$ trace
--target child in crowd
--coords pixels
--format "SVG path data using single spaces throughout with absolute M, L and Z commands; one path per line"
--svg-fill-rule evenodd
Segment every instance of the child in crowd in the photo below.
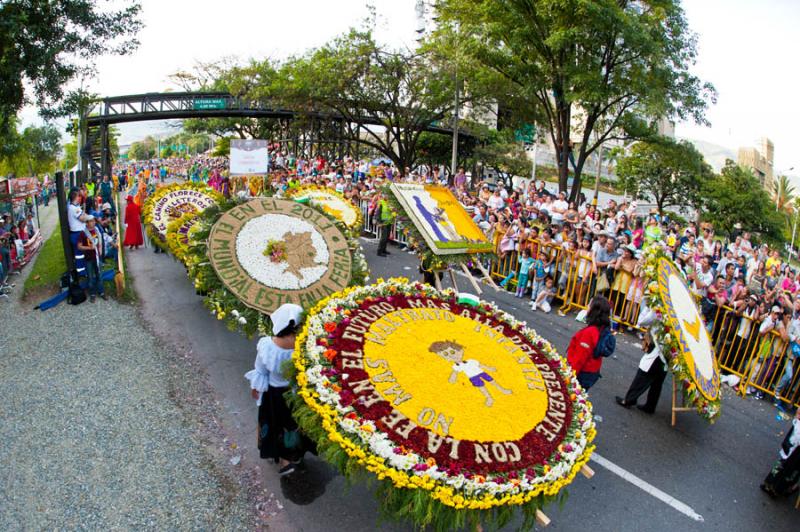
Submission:
M 537 253 L 537 257 L 532 266 L 534 270 L 534 279 L 530 306 L 535 309 L 536 302 L 539 292 L 544 289 L 547 277 L 547 270 L 546 257 L 543 250 L 540 248 Z
M 531 268 L 535 263 L 534 259 L 530 256 L 530 252 L 526 247 L 522 252 L 522 257 L 519 262 L 520 266 L 518 283 L 516 293 L 516 297 L 520 298 L 524 297 L 527 287 L 529 279 L 529 273 Z
M 546 313 L 551 312 L 551 304 L 555 296 L 555 290 L 553 278 L 549 276 L 545 280 L 543 288 L 540 289 L 536 298 L 531 304 L 532 310 L 540 309 Z

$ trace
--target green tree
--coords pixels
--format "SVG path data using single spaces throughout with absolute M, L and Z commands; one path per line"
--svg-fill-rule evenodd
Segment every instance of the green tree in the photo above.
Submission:
M 417 159 L 419 138 L 425 129 L 444 120 L 452 112 L 455 82 L 446 65 L 437 60 L 433 54 L 391 50 L 376 43 L 371 33 L 352 30 L 347 34 L 302 56 L 289 60 L 278 72 L 274 83 L 266 87 L 258 87 L 252 94 L 260 99 L 283 102 L 291 108 L 300 111 L 333 113 L 343 117 L 345 122 L 344 138 L 370 147 L 393 161 L 402 172 L 412 167 Z
M 0 143 L 0 173 L 12 173 L 16 175 L 34 176 L 53 171 L 61 148 L 61 139 L 58 129 L 50 125 L 38 126 L 30 126 L 19 132 L 16 126 L 16 121 L 12 121 Z
M 230 145 L 231 137 L 221 137 L 217 139 L 212 155 L 213 157 L 230 156 Z
M 39 127 L 28 127 L 23 131 L 22 136 L 24 155 L 27 160 L 29 175 L 38 175 L 52 171 L 55 167 L 56 162 L 61 149 L 61 135 L 58 129 L 51 125 L 46 125 Z
M 57 166 L 64 171 L 68 171 L 74 167 L 78 161 L 77 155 L 78 151 L 78 147 L 77 136 L 74 136 L 71 141 L 64 144 L 62 157 Z
M 138 45 L 135 36 L 141 27 L 139 1 L 126 2 L 127 6 L 117 10 L 100 8 L 95 0 L 6 0 L 0 3 L 0 80 L 0 127 L 5 128 L 26 103 L 35 101 L 44 117 L 59 116 L 75 112 L 76 101 L 66 89 L 69 83 L 79 77 L 90 74 L 94 67 L 93 60 L 103 54 L 130 54 Z
M 749 169 L 742 168 L 729 159 L 717 179 L 707 182 L 702 193 L 703 201 L 703 219 L 712 222 L 718 233 L 726 233 L 731 231 L 735 223 L 741 223 L 744 230 L 759 234 L 768 241 L 774 244 L 782 242 L 784 237 L 783 233 L 784 223 L 783 215 L 775 211 L 775 205 L 769 196 Z
M 197 63 L 191 71 L 179 71 L 170 76 L 171 81 L 187 91 L 202 91 L 227 92 L 235 96 L 247 96 L 259 86 L 266 86 L 272 83 L 276 74 L 275 65 L 268 59 L 260 61 L 252 60 L 244 65 L 236 64 L 230 58 L 209 63 Z M 189 133 L 211 134 L 218 137 L 231 136 L 238 138 L 254 138 L 267 139 L 280 138 L 280 131 L 284 124 L 279 119 L 236 117 L 229 118 L 216 118 L 188 119 L 183 122 L 183 129 Z
M 425 164 L 430 167 L 437 166 L 442 166 L 449 170 L 451 174 L 455 174 L 450 167 L 452 163 L 452 139 L 450 135 L 433 132 L 422 132 L 417 143 L 417 156 L 415 160 L 417 164 Z M 477 147 L 477 140 L 475 136 L 469 135 L 460 135 L 458 141 L 458 165 L 467 168 L 474 158 Z
M 778 210 L 787 213 L 791 213 L 793 209 L 792 205 L 795 194 L 795 188 L 787 176 L 781 175 L 772 181 L 772 195 Z
M 714 175 L 711 167 L 705 162 L 701 153 L 688 141 L 676 142 L 667 138 L 662 138 L 652 142 L 638 142 L 632 146 L 628 155 L 619 157 L 616 169 L 619 186 L 633 193 L 636 197 L 654 201 L 660 214 L 664 213 L 665 208 L 684 205 L 698 206 L 703 186 Z
M 132 143 L 128 151 L 128 157 L 132 160 L 148 160 L 156 157 L 158 148 L 157 141 L 151 136 L 146 136 L 143 140 Z
M 476 62 L 495 72 L 506 84 L 496 98 L 502 105 L 513 110 L 516 121 L 542 124 L 557 152 L 560 190 L 567 190 L 570 154 L 576 149 L 572 200 L 581 192 L 581 173 L 588 157 L 608 140 L 645 138 L 654 132 L 653 124 L 660 118 L 692 119 L 703 124 L 707 102 L 715 97 L 714 88 L 689 72 L 696 55 L 695 35 L 689 31 L 685 16 L 678 0 L 619 1 L 603 0 L 443 0 L 439 4 L 439 22 L 443 32 L 451 33 L 456 25 L 465 37 L 464 50 Z M 579 141 L 571 146 L 574 137 Z
M 475 156 L 484 166 L 492 169 L 504 178 L 506 187 L 511 187 L 513 176 L 525 177 L 530 175 L 532 168 L 532 162 L 525 150 L 523 144 L 514 139 L 510 129 L 498 131 L 492 131 L 487 137 L 475 150 Z

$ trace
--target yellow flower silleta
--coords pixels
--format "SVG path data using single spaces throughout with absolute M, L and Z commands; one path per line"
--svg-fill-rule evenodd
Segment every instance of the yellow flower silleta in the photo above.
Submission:
M 306 356 L 306 347 L 309 336 L 309 319 L 296 340 L 296 348 L 293 360 L 297 370 L 296 379 L 300 389 L 298 393 L 308 407 L 320 417 L 320 424 L 329 439 L 341 447 L 348 456 L 380 479 L 390 479 L 395 487 L 424 490 L 430 493 L 431 497 L 445 505 L 458 509 L 485 510 L 504 505 L 523 505 L 542 495 L 554 496 L 573 481 L 578 472 L 588 461 L 595 447 L 591 443 L 597 434 L 593 425 L 584 431 L 575 431 L 577 438 L 585 437 L 585 447 L 564 476 L 554 481 L 540 483 L 523 493 L 486 493 L 470 496 L 438 481 L 426 474 L 409 473 L 387 465 L 384 459 L 367 451 L 347 434 L 339 430 L 341 415 L 333 406 L 322 403 L 317 393 L 310 387 L 307 373 L 310 361 Z M 374 295 L 380 295 L 380 288 L 408 288 L 407 279 L 397 278 L 386 281 L 379 279 L 377 287 L 351 287 L 322 300 L 310 310 L 310 317 L 322 312 L 333 302 L 342 305 L 354 292 L 374 289 Z M 587 412 L 591 412 L 591 405 L 586 401 Z M 547 344 L 547 351 L 553 349 Z

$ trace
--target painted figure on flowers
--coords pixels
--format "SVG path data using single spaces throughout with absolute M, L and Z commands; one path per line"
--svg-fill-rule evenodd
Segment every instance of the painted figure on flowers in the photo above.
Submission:
M 510 395 L 512 391 L 501 386 L 488 372 L 497 372 L 496 368 L 485 365 L 474 359 L 464 359 L 464 347 L 453 341 L 438 341 L 430 344 L 429 351 L 436 354 L 449 362 L 453 362 L 451 375 L 448 380 L 450 384 L 456 384 L 459 373 L 463 373 L 474 387 L 478 388 L 485 397 L 485 406 L 490 407 L 494 404 L 494 399 L 486 386 L 487 382 L 505 395 Z

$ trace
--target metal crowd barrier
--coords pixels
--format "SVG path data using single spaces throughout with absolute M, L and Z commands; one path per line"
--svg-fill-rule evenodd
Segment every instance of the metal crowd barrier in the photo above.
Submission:
M 377 218 L 369 213 L 369 201 L 363 199 L 360 203 L 360 207 L 362 214 L 363 223 L 362 228 L 362 232 L 373 234 L 377 239 L 379 236 L 379 224 Z M 408 234 L 403 228 L 402 223 L 394 221 L 390 230 L 389 240 L 398 244 L 404 245 L 408 246 Z
M 556 243 L 530 239 L 519 244 L 531 251 L 531 257 L 535 258 L 540 250 L 549 262 L 548 275 L 553 278 L 556 291 L 556 298 L 561 304 L 559 312 L 564 314 L 573 310 L 587 309 L 589 303 L 596 292 L 598 274 L 593 271 L 591 259 L 576 252 L 566 250 Z M 639 314 L 643 285 L 643 280 L 627 272 L 621 271 L 616 273 L 614 278 L 605 294 L 611 302 L 615 321 L 628 328 L 635 329 Z M 516 287 L 519 270 L 519 251 L 512 251 L 505 254 L 498 252 L 498 259 L 493 263 L 490 271 L 493 277 L 506 281 L 506 285 Z
M 727 306 L 718 307 L 706 325 L 712 338 L 721 372 L 739 376 L 737 391 L 743 397 L 746 393 L 761 392 L 800 408 L 800 357 L 794 358 L 788 337 L 775 331 L 759 333 L 761 320 Z M 598 273 L 593 272 L 591 258 L 569 251 L 552 242 L 545 243 L 538 240 L 527 240 L 519 244 L 531 251 L 531 256 L 535 258 L 539 250 L 549 259 L 548 275 L 553 278 L 561 314 L 587 308 L 596 291 Z M 605 293 L 611 303 L 615 321 L 630 329 L 636 329 L 644 288 L 644 280 L 628 272 L 617 270 Z M 490 266 L 491 276 L 499 280 L 506 280 L 506 288 L 516 289 L 519 273 L 519 252 L 515 250 L 504 253 L 497 252 L 497 258 Z M 363 218 L 363 232 L 378 236 L 378 222 L 369 215 L 369 201 L 360 201 Z M 390 232 L 390 240 L 400 244 L 408 244 L 407 235 L 400 224 L 394 223 Z M 534 281 L 532 272 L 528 281 Z
M 706 325 L 712 338 L 719 365 L 723 373 L 737 375 L 740 380 L 736 391 L 741 395 L 759 391 L 800 408 L 800 357 L 794 358 L 788 336 L 774 331 L 759 334 L 760 320 L 727 306 L 717 308 Z M 554 244 L 531 240 L 519 244 L 530 249 L 534 258 L 537 250 L 542 249 L 547 257 L 554 256 L 552 267 L 548 272 L 556 284 L 561 314 L 586 308 L 596 292 L 598 274 L 592 271 L 591 259 L 561 248 Z M 615 321 L 628 328 L 635 330 L 645 286 L 643 279 L 625 271 L 617 271 L 605 292 L 612 306 Z M 497 253 L 498 258 L 491 265 L 491 275 L 497 279 L 506 281 L 506 287 L 516 288 L 519 270 L 518 251 L 511 251 L 506 253 Z

